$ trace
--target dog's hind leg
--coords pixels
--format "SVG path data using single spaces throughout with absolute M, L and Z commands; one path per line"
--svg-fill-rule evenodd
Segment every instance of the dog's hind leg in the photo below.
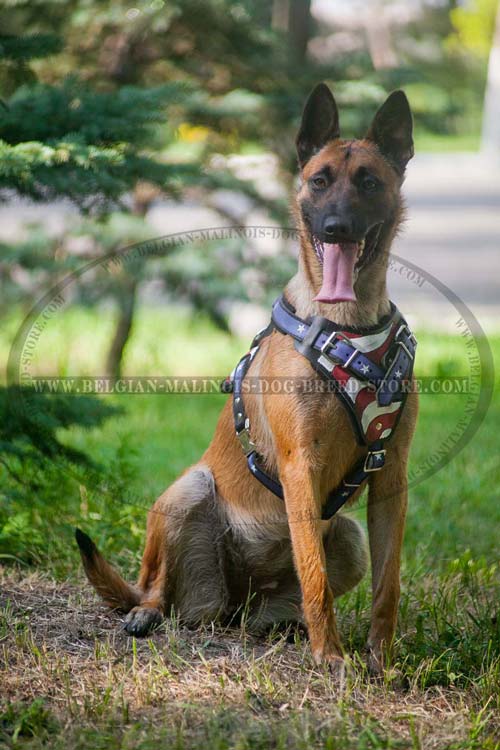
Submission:
M 339 514 L 329 524 L 323 535 L 323 541 L 328 579 L 334 598 L 338 598 L 358 584 L 368 569 L 368 556 L 366 536 L 360 524 L 352 518 Z M 293 565 L 290 547 L 288 570 L 280 573 L 275 583 L 269 584 L 255 592 L 250 608 L 248 623 L 249 629 L 258 632 L 266 629 L 271 625 L 281 622 L 304 622 L 301 610 L 301 592 L 299 582 Z
M 178 552 L 176 570 L 174 606 L 182 622 L 190 626 L 195 626 L 201 623 L 222 619 L 228 614 L 229 604 L 229 596 L 226 577 L 226 551 L 225 546 L 227 523 L 222 514 L 211 473 L 212 491 L 207 493 L 204 501 L 192 506 L 182 528 L 178 541 Z
M 163 615 L 168 615 L 171 607 L 175 608 L 183 618 L 190 622 L 212 617 L 224 601 L 219 592 L 224 588 L 214 535 L 217 530 L 214 483 L 212 473 L 207 467 L 196 466 L 181 477 L 158 499 L 148 515 L 147 540 L 139 577 L 139 588 L 142 592 L 140 603 L 130 611 L 126 618 L 125 629 L 130 635 L 141 636 L 146 635 L 161 622 Z
M 146 544 L 142 560 L 138 583 L 138 588 L 142 593 L 140 603 L 129 612 L 125 621 L 125 630 L 129 635 L 144 636 L 160 624 L 167 608 L 168 601 L 167 578 L 167 558 L 169 551 L 167 531 L 167 510 L 170 504 L 177 499 L 181 499 L 177 494 L 179 481 L 166 491 L 155 503 L 148 514 L 147 523 Z
M 145 636 L 161 624 L 167 605 L 166 579 L 167 567 L 166 562 L 167 548 L 165 542 L 165 533 L 162 529 L 165 521 L 163 512 L 156 510 L 156 503 L 148 515 L 147 534 L 147 542 L 143 557 L 139 579 L 138 586 L 142 593 L 140 603 L 129 612 L 125 620 L 125 629 L 127 633 L 138 637 Z
M 335 599 L 353 588 L 361 581 L 368 569 L 368 548 L 366 536 L 360 524 L 354 519 L 348 516 L 338 514 L 331 522 L 323 539 L 324 544 L 328 579 Z

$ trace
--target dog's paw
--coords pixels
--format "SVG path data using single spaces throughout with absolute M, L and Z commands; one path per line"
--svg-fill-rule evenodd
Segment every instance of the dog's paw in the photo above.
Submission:
M 139 637 L 145 636 L 157 628 L 161 624 L 163 617 L 160 611 L 156 608 L 136 606 L 130 611 L 125 618 L 124 629 L 128 635 Z
M 369 676 L 375 679 L 381 679 L 384 672 L 384 665 L 383 654 L 380 649 L 367 646 L 366 649 L 366 664 Z
M 329 672 L 335 682 L 340 689 L 344 687 L 347 675 L 347 668 L 346 661 L 341 657 L 336 656 L 329 659 L 327 663 Z
M 346 675 L 346 664 L 340 650 L 326 649 L 317 648 L 312 650 L 313 659 L 318 666 L 325 665 L 332 676 L 340 685 L 344 683 Z
M 325 676 L 328 675 L 331 682 L 340 693 L 344 690 L 348 673 L 348 666 L 344 658 L 336 655 L 332 654 L 328 656 L 323 655 L 321 659 L 316 656 L 314 657 L 316 662 Z
M 404 683 L 402 673 L 387 660 L 387 655 L 385 651 L 379 648 L 375 648 L 368 646 L 366 648 L 366 665 L 368 674 L 372 681 L 379 683 L 382 682 L 388 686 L 392 686 L 393 688 L 402 687 Z

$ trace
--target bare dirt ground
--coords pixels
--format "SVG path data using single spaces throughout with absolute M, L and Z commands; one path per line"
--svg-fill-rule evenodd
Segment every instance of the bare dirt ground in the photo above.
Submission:
M 370 681 L 360 666 L 353 663 L 342 684 L 311 662 L 307 641 L 296 632 L 255 639 L 240 629 L 204 628 L 192 632 L 169 621 L 148 640 L 132 640 L 121 631 L 119 616 L 104 609 L 85 586 L 52 582 L 38 574 L 23 576 L 11 572 L 0 577 L 0 664 L 1 704 L 11 701 L 24 705 L 41 698 L 43 722 L 30 734 L 30 721 L 0 718 L 0 747 L 18 747 L 20 739 L 31 740 L 29 746 L 151 747 L 143 738 L 166 741 L 169 747 L 216 747 L 441 748 L 484 747 L 473 742 L 474 727 L 481 725 L 466 692 L 435 687 L 425 691 L 389 678 L 383 683 Z

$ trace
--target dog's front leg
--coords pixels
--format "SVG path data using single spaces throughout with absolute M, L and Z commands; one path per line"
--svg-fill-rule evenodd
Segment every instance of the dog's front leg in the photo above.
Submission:
M 368 640 L 368 665 L 370 670 L 374 675 L 380 673 L 384 667 L 385 660 L 391 648 L 396 628 L 400 593 L 400 561 L 407 507 L 407 490 L 406 463 L 396 465 L 387 465 L 371 478 L 368 502 L 368 525 L 372 572 L 372 605 L 371 624 Z
M 283 485 L 295 565 L 301 586 L 303 610 L 308 630 L 313 656 L 317 663 L 325 661 L 332 663 L 342 662 L 342 647 L 337 629 L 333 603 L 333 596 L 327 579 L 325 556 L 321 530 L 319 494 L 315 485 L 312 472 L 306 456 L 299 450 L 288 456 L 280 469 L 280 475 Z

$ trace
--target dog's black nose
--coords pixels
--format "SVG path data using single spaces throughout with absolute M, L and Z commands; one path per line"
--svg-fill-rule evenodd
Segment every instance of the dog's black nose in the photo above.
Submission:
M 348 240 L 352 235 L 352 229 L 353 231 L 352 223 L 349 219 L 336 216 L 330 216 L 325 219 L 323 230 L 326 240 L 336 241 L 341 240 Z

